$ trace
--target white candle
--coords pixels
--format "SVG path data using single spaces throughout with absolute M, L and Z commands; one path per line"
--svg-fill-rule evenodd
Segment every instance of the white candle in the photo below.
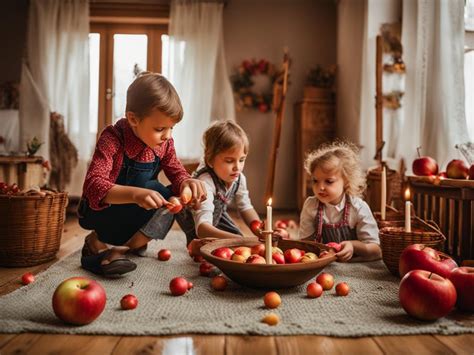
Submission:
M 411 208 L 410 195 L 410 191 L 408 187 L 405 191 L 405 201 L 406 199 L 405 206 L 405 231 L 408 233 L 412 232 L 411 231 Z
M 271 231 L 272 229 L 272 205 L 271 207 L 272 202 L 272 198 L 270 198 L 267 203 L 267 215 L 265 229 L 267 231 Z
M 272 210 L 271 203 L 272 205 L 272 199 L 271 197 L 268 201 L 267 206 L 267 216 L 265 230 L 266 228 L 267 233 L 265 233 L 265 257 L 267 265 L 272 263 Z
M 385 220 L 386 216 L 386 170 L 385 166 L 383 166 L 381 178 L 381 220 Z

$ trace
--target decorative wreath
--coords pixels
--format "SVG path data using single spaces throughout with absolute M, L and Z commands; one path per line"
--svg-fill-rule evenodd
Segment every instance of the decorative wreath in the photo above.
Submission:
M 263 113 L 270 111 L 272 106 L 273 94 L 273 85 L 278 76 L 278 73 L 275 69 L 274 65 L 263 59 L 259 60 L 251 59 L 253 60 L 245 60 L 237 67 L 235 72 L 231 77 L 231 81 L 237 108 L 239 110 L 246 108 L 257 109 Z M 255 80 L 258 75 L 262 80 L 262 75 L 267 78 L 267 85 L 264 85 L 266 89 L 257 90 Z

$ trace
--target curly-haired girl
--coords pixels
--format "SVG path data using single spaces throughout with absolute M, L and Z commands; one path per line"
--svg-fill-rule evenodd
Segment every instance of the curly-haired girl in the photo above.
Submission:
M 370 260 L 381 259 L 381 250 L 379 244 L 378 228 L 369 206 L 360 198 L 366 186 L 365 176 L 362 170 L 357 148 L 352 144 L 344 142 L 334 142 L 323 146 L 309 154 L 305 162 L 305 168 L 312 178 L 312 188 L 315 196 L 308 197 L 304 204 L 300 217 L 300 224 L 299 239 L 311 239 L 324 243 L 333 242 L 340 243 L 341 248 L 336 255 L 339 261 L 347 261 L 355 256 L 362 260 Z

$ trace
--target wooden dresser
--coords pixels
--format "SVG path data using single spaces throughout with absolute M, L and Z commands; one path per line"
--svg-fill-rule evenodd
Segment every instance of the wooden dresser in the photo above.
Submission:
M 335 136 L 336 115 L 335 114 L 335 97 L 331 91 L 326 94 L 319 97 L 306 98 L 296 103 L 294 107 L 295 111 L 296 149 L 297 187 L 297 204 L 300 211 L 306 198 L 312 195 L 311 179 L 304 169 L 304 162 L 307 154 L 325 142 L 331 141 Z

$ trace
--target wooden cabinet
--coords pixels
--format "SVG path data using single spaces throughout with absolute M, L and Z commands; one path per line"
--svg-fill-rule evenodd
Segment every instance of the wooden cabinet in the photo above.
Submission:
M 297 181 L 297 198 L 298 208 L 301 209 L 306 198 L 312 195 L 311 179 L 304 169 L 304 162 L 308 153 L 318 147 L 323 143 L 333 140 L 335 136 L 335 125 L 336 121 L 335 108 L 335 99 L 331 92 L 320 97 L 306 98 L 295 104 L 296 155 Z

